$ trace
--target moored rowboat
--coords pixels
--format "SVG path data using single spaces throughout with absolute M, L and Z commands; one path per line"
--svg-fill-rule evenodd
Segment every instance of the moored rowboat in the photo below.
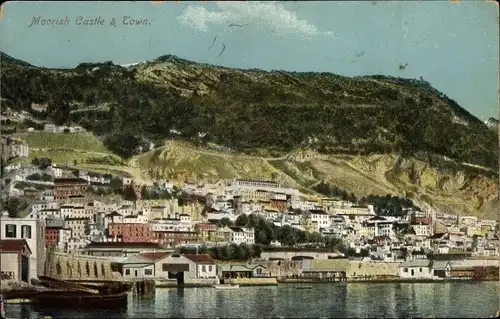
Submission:
M 49 292 L 40 292 L 37 294 L 36 301 L 37 305 L 41 308 L 62 308 L 107 309 L 118 309 L 127 307 L 127 293 L 121 293 L 105 295 L 101 294 L 92 294 L 72 291 L 58 292 L 51 291 Z

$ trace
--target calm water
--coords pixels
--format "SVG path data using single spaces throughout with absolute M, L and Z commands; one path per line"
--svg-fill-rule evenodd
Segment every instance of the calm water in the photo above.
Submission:
M 391 317 L 395 318 L 410 317 L 439 317 L 470 318 L 491 317 L 499 308 L 499 282 L 472 283 L 373 284 L 357 283 L 314 284 L 312 289 L 296 289 L 296 284 L 285 284 L 274 287 L 243 287 L 238 290 L 216 290 L 212 288 L 191 288 L 180 291 L 176 289 L 157 289 L 155 296 L 148 299 L 140 299 L 130 296 L 128 309 L 121 312 L 114 311 L 86 313 L 74 311 L 57 311 L 44 313 L 55 318 L 193 318 L 207 317 L 234 318 L 240 317 L 253 318 L 276 318 L 280 317 L 291 318 L 332 317 L 336 318 Z M 33 313 L 29 305 L 6 305 L 7 317 L 18 318 L 39 318 L 41 314 Z

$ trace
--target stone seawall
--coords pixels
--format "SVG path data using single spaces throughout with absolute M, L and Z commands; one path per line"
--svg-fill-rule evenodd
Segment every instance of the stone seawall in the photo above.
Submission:
M 297 275 L 301 273 L 301 261 L 294 261 L 282 260 L 280 261 L 254 261 L 254 264 L 259 264 L 266 267 L 268 274 L 272 277 L 287 277 Z
M 193 278 L 185 278 L 184 283 L 184 287 L 212 287 L 213 285 L 218 283 L 218 279 L 207 279 L 201 278 L 197 279 Z M 156 288 L 172 288 L 177 287 L 177 280 L 175 279 L 157 279 L 156 281 L 155 279 L 155 284 Z
M 241 286 L 276 286 L 278 283 L 276 279 L 277 278 L 233 278 L 235 279 L 230 279 L 224 280 L 232 284 L 237 284 Z
M 399 276 L 399 262 L 372 262 L 358 261 L 343 259 L 331 259 L 329 260 L 311 260 L 309 267 L 313 270 L 323 270 L 336 269 L 345 271 L 347 278 L 368 277 L 395 277 Z
M 225 283 L 237 284 L 241 286 L 273 286 L 278 284 L 276 278 L 235 278 L 233 279 L 225 279 Z M 195 287 L 211 287 L 216 284 L 220 282 L 216 279 L 194 279 L 186 278 L 184 284 L 184 288 Z M 155 284 L 156 288 L 173 288 L 177 287 L 177 281 L 174 279 L 156 279 Z

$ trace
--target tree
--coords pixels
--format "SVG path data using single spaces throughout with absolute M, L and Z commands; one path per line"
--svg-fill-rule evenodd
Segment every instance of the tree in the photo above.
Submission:
M 42 170 L 44 170 L 48 167 L 52 165 L 52 161 L 50 158 L 44 157 L 36 157 L 32 160 L 32 164 L 38 167 Z
M 99 186 L 95 188 L 94 192 L 99 196 L 106 196 L 110 194 L 111 194 L 112 190 L 109 188 L 107 187 Z
M 218 258 L 224 260 L 229 260 L 233 258 L 233 252 L 230 246 L 225 246 L 218 250 Z
M 135 201 L 137 200 L 137 196 L 134 189 L 133 185 L 128 185 L 124 187 L 123 192 L 123 196 L 125 200 L 131 201 Z
M 71 108 L 68 102 L 62 101 L 57 106 L 51 103 L 49 105 L 47 109 L 49 116 L 53 121 L 55 125 L 63 125 L 69 122 L 70 120 L 70 116 Z
M 342 247 L 342 242 L 340 239 L 333 236 L 327 236 L 324 238 L 325 242 L 325 247 L 334 249 L 338 249 L 340 250 L 341 245 Z
M 41 174 L 37 173 L 34 173 L 29 175 L 25 178 L 28 180 L 37 181 L 41 181 L 42 179 L 42 178 Z
M 254 245 L 253 248 L 253 252 L 252 257 L 257 258 L 259 258 L 261 255 L 263 251 L 262 246 L 260 245 Z
M 234 255 L 234 259 L 239 260 L 246 260 L 249 256 L 249 250 L 247 245 L 243 243 L 238 246 L 233 247 Z
M 110 181 L 110 187 L 114 190 L 122 189 L 123 185 L 122 179 L 121 178 L 117 176 L 113 176 Z
M 256 243 L 259 244 L 269 244 L 271 240 L 270 241 L 265 231 L 261 229 L 258 229 L 256 233 Z
M 247 215 L 246 214 L 242 214 L 238 216 L 235 222 L 235 224 L 236 226 L 247 227 L 247 226 L 249 223 L 249 219 Z
M 141 198 L 145 200 L 151 199 L 150 198 L 150 193 L 147 186 L 146 185 L 142 185 L 144 186 L 141 186 Z
M 298 239 L 298 237 L 295 229 L 289 225 L 285 225 L 278 230 L 277 239 L 285 246 L 289 246 L 289 247 L 293 246 L 297 243 Z
M 221 219 L 217 222 L 217 225 L 220 227 L 224 227 L 228 226 L 229 227 L 233 225 L 232 221 L 229 218 L 225 217 Z
M 54 180 L 54 177 L 52 175 L 45 173 L 44 172 L 41 176 L 41 180 L 46 182 L 50 182 Z
M 178 202 L 178 206 L 183 207 L 181 206 L 186 206 L 188 203 L 189 194 L 187 192 L 183 191 L 181 191 L 177 196 Z
M 24 197 L 10 196 L 5 200 L 4 204 L 4 208 L 8 213 L 10 217 L 19 217 L 19 214 L 27 208 L 28 208 L 29 204 L 25 198 Z
M 309 242 L 315 243 L 319 243 L 324 241 L 324 239 L 322 235 L 318 232 L 314 232 L 309 235 Z

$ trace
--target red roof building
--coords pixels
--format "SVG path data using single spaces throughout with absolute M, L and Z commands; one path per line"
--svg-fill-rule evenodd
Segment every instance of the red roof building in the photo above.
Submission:
M 116 238 L 123 242 L 136 242 L 140 243 L 149 242 L 151 238 L 151 234 L 150 232 L 149 225 L 145 223 L 110 223 L 108 226 L 108 238 Z
M 152 252 L 150 253 L 143 253 L 139 254 L 139 256 L 152 261 L 153 262 L 155 262 L 166 257 L 170 255 L 170 253 L 166 252 Z
M 30 278 L 30 257 L 32 253 L 26 240 L 24 239 L 2 239 L 0 242 L 0 255 L 1 253 L 0 278 L 3 280 L 7 280 L 29 282 Z
M 215 262 L 209 255 L 205 254 L 183 254 L 183 256 L 197 264 L 208 264 L 212 265 L 216 263 Z

